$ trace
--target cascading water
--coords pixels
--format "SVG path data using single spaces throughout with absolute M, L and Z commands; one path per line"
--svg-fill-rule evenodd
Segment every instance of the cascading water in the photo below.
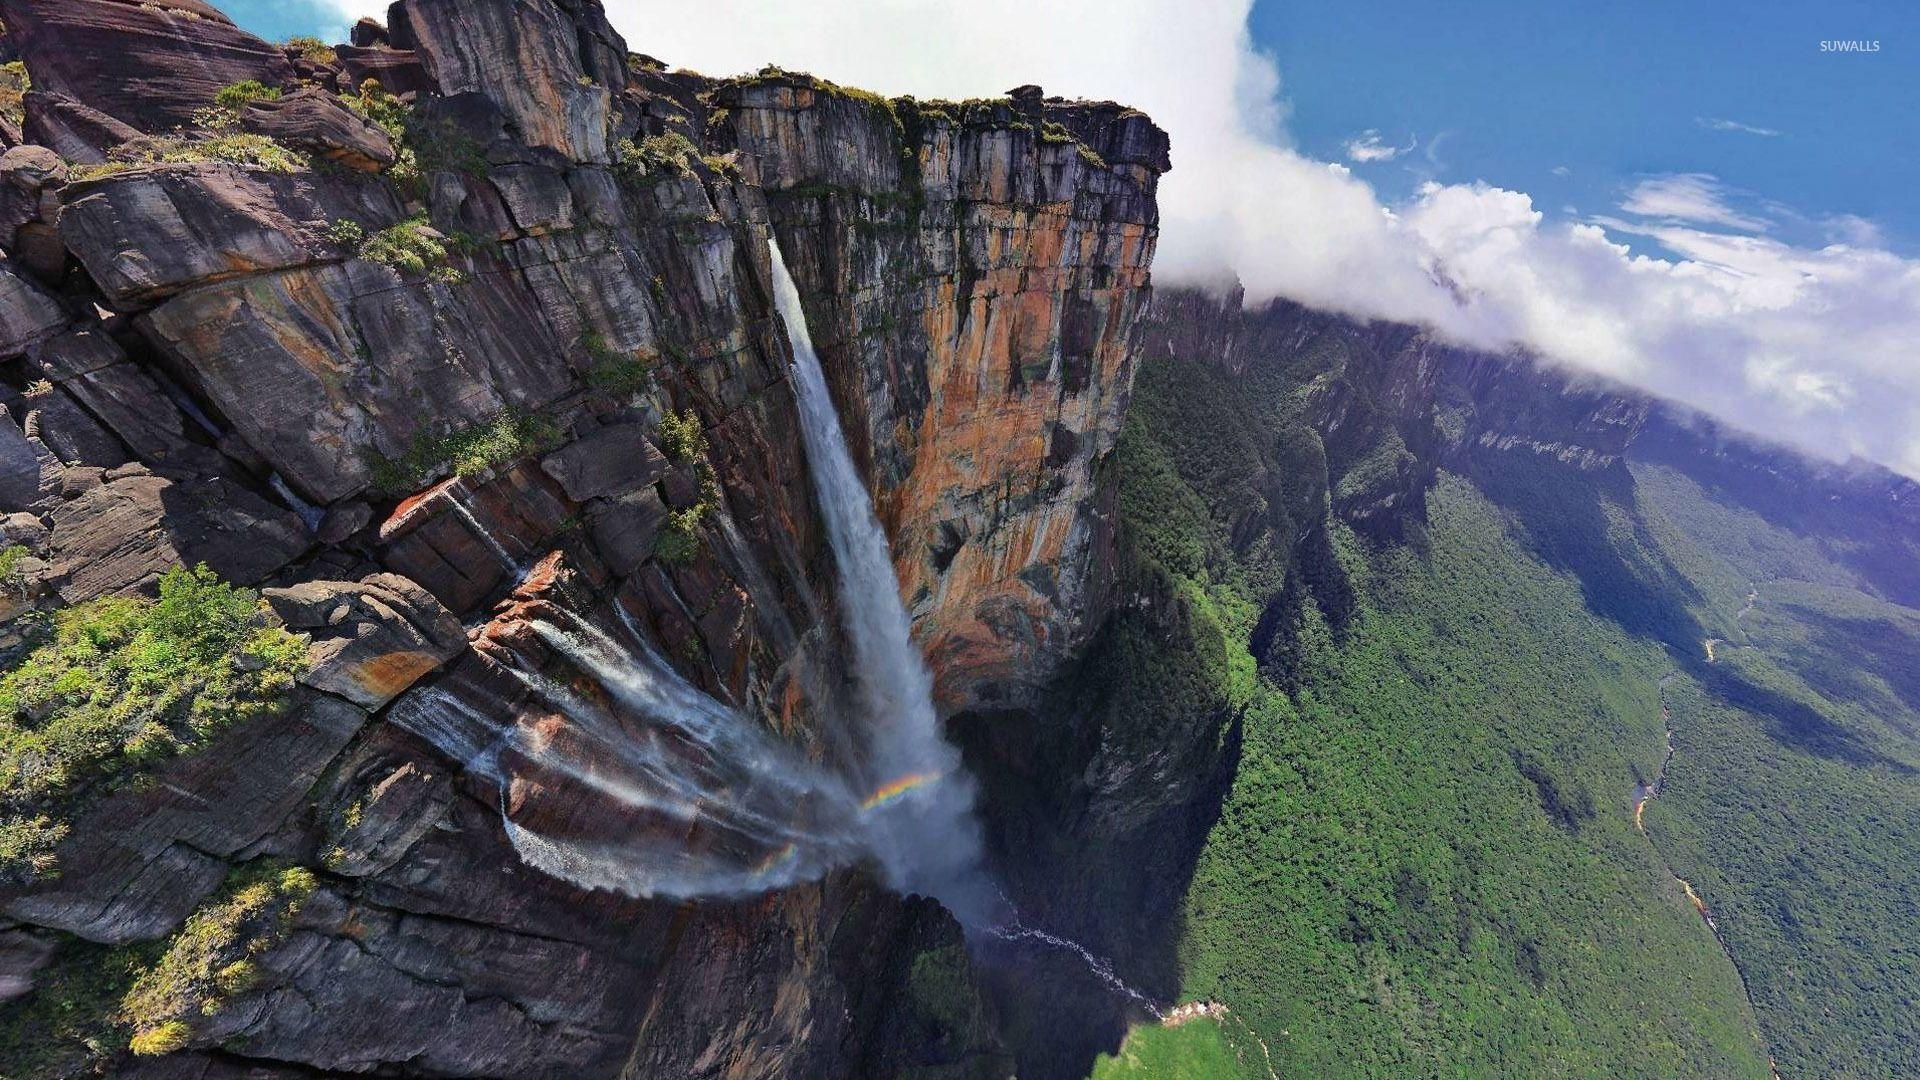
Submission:
M 396 705 L 392 718 L 500 788 L 502 825 L 522 861 L 537 870 L 587 888 L 678 898 L 743 896 L 816 878 L 861 856 L 859 799 L 839 777 L 806 760 L 749 720 L 686 682 L 642 637 L 625 646 L 582 621 L 573 632 L 535 621 L 532 630 L 572 666 L 606 689 L 620 711 L 618 716 L 551 679 L 513 665 L 503 669 L 567 722 L 557 732 L 522 723 L 500 724 L 443 687 L 425 688 Z M 587 795 L 635 827 L 553 837 L 508 813 L 507 794 L 514 781 L 527 779 L 544 788 L 565 790 L 567 803 Z
M 578 885 L 636 895 L 687 898 L 749 895 L 818 878 L 834 868 L 872 855 L 896 889 L 936 896 L 975 934 L 1071 954 L 1116 992 L 1159 1016 L 1160 1006 L 1122 981 L 1106 961 L 1073 941 L 1025 925 L 988 878 L 974 806 L 975 790 L 957 749 L 944 738 L 932 699 L 932 676 L 914 642 L 885 536 L 849 450 L 791 277 L 776 243 L 771 250 L 775 303 L 787 329 L 808 467 L 838 569 L 838 605 L 853 654 L 858 713 L 852 726 L 856 777 L 807 759 L 743 714 L 694 686 L 678 673 L 621 607 L 611 609 L 625 640 L 562 609 L 563 627 L 537 618 L 528 625 L 552 652 L 601 691 L 587 696 L 509 655 L 502 669 L 564 724 L 495 720 L 444 685 L 419 689 L 396 705 L 392 718 L 497 786 L 505 834 L 527 866 Z M 591 797 L 614 813 L 577 821 L 539 806 L 543 792 L 561 792 L 561 805 Z M 724 518 L 724 544 L 759 596 L 774 592 Z M 455 507 L 503 564 L 519 570 L 519 563 L 456 500 Z M 516 790 L 536 800 L 531 816 L 510 803 Z
M 1003 911 L 983 869 L 980 831 L 973 814 L 975 791 L 956 748 L 944 738 L 932 700 L 932 676 L 911 637 L 911 624 L 900 595 L 887 540 L 850 453 L 809 332 L 800 298 L 777 241 L 770 238 L 774 299 L 787 331 L 793 355 L 793 374 L 809 467 L 839 573 L 839 597 L 843 621 L 856 660 L 864 739 L 875 792 L 864 806 L 871 844 L 895 887 L 937 896 L 969 927 L 989 927 Z

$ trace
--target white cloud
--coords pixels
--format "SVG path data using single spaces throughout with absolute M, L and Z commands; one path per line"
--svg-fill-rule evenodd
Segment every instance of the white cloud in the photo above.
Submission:
M 1384 143 L 1377 129 L 1368 129 L 1345 142 L 1344 148 L 1349 160 L 1364 164 L 1390 161 L 1418 147 L 1418 139 L 1413 137 L 1406 147 L 1397 147 Z
M 1706 173 L 1648 178 L 1631 191 L 1621 208 L 1635 220 L 1548 221 L 1525 194 L 1483 184 L 1426 184 L 1410 201 L 1390 206 L 1345 167 L 1302 156 L 1289 141 L 1278 66 L 1246 34 L 1249 0 L 978 0 L 963 6 L 939 0 L 702 0 L 608 0 L 609 13 L 634 49 L 713 74 L 750 70 L 770 61 L 885 92 L 948 97 L 988 95 L 1031 81 L 1059 94 L 1117 99 L 1143 108 L 1172 133 L 1174 169 L 1161 184 L 1163 234 L 1155 277 L 1163 283 L 1214 283 L 1237 273 L 1254 301 L 1277 295 L 1357 316 L 1423 323 L 1459 343 L 1486 348 L 1525 347 L 1559 363 L 1622 380 L 1704 410 L 1744 428 L 1830 456 L 1862 455 L 1920 477 L 1920 263 L 1887 252 L 1865 221 L 1828 219 L 1831 247 L 1800 248 L 1764 235 L 1728 235 L 1713 228 L 1763 234 L 1768 220 L 1734 206 L 1735 193 Z M 1425 142 L 1425 161 L 1437 172 L 1442 133 Z M 1628 241 L 1666 252 L 1659 258 L 1632 249 Z
M 1766 220 L 1734 210 L 1729 204 L 1730 192 L 1715 176 L 1703 173 L 1687 173 L 1651 177 L 1640 181 L 1620 206 L 1630 214 L 1720 226 L 1746 231 L 1763 231 L 1769 226 Z
M 1826 236 L 1830 241 L 1860 248 L 1874 248 L 1884 246 L 1884 236 L 1879 226 L 1866 218 L 1850 214 L 1837 214 L 1824 219 L 1821 224 Z
M 314 0 L 312 5 L 337 16 L 337 33 L 331 34 L 323 32 L 319 36 L 328 41 L 344 40 L 349 28 L 362 17 L 371 17 L 382 22 L 387 18 L 385 5 L 370 4 L 360 0 Z M 217 6 L 220 0 L 215 0 Z
M 1696 125 L 1706 129 L 1721 132 L 1742 133 L 1765 137 L 1779 137 L 1784 133 L 1775 129 L 1752 125 L 1729 119 L 1721 118 L 1695 117 Z

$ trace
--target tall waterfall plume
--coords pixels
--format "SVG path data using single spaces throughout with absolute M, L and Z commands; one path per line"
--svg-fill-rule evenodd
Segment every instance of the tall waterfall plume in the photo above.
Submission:
M 837 567 L 838 600 L 857 690 L 847 725 L 851 754 L 831 765 L 804 757 L 746 715 L 687 682 L 616 602 L 601 626 L 558 607 L 528 628 L 589 689 L 583 693 L 507 648 L 500 671 L 524 687 L 533 711 L 502 722 L 448 686 L 421 687 L 396 706 L 391 717 L 498 787 L 504 831 L 524 863 L 581 886 L 652 897 L 741 896 L 816 878 L 836 867 L 872 857 L 894 888 L 937 897 L 974 931 L 989 931 L 1010 911 L 984 869 L 982 837 L 973 810 L 976 791 L 956 748 L 945 739 L 932 698 L 932 677 L 914 641 L 885 535 L 852 458 L 794 284 L 777 245 L 771 247 L 775 301 L 790 339 L 795 390 L 808 466 Z M 577 816 L 563 811 L 583 799 L 607 812 Z M 726 531 L 728 550 L 741 550 L 738 537 Z M 503 563 L 515 560 L 493 541 Z
M 932 698 L 932 676 L 911 635 L 911 622 L 901 598 L 887 539 L 853 460 L 808 329 L 799 294 L 776 239 L 770 239 L 774 295 L 793 352 L 793 378 L 810 472 L 838 569 L 840 609 L 857 668 L 860 736 L 868 757 L 872 794 L 863 807 L 871 845 L 895 888 L 937 896 L 969 927 L 987 927 L 999 916 L 1000 901 L 983 868 L 981 834 L 973 812 L 975 789 L 956 748 L 945 739 Z

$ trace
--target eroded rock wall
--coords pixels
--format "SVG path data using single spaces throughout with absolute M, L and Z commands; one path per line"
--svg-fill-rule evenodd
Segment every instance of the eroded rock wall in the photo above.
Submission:
M 805 78 L 770 72 L 718 92 L 744 163 L 765 190 L 808 310 L 813 336 L 852 428 L 894 543 L 895 564 L 947 709 L 1029 700 L 1099 621 L 1112 542 L 1098 472 L 1117 435 L 1131 379 L 1157 230 L 1155 181 L 1168 166 L 1168 139 L 1142 114 L 1117 105 L 1048 99 L 1032 86 L 988 102 L 878 104 Z
M 1037 98 L 922 108 L 782 75 L 720 83 L 633 59 L 592 0 L 408 0 L 330 58 L 259 42 L 203 4 L 0 0 L 0 16 L 41 91 L 20 147 L 0 159 L 0 353 L 0 509 L 7 542 L 29 548 L 23 597 L 6 616 L 150 588 L 167 568 L 204 562 L 237 583 L 265 587 L 276 619 L 310 639 L 310 671 L 283 715 L 242 725 L 141 788 L 96 800 L 59 850 L 61 877 L 0 889 L 10 989 L 86 941 L 111 946 L 167 938 L 241 865 L 303 864 L 319 884 L 248 984 L 167 1056 L 110 1065 L 142 1077 L 315 1070 L 461 1076 L 999 1075 L 1007 1069 L 952 918 L 934 903 L 891 895 L 860 865 L 765 894 L 691 904 L 581 887 L 526 867 L 502 822 L 592 839 L 659 833 L 697 855 L 726 840 L 664 824 L 520 756 L 487 768 L 394 718 L 455 710 L 501 745 L 587 747 L 590 734 L 531 685 L 563 686 L 592 710 L 610 693 L 541 632 L 558 624 L 647 641 L 689 681 L 819 763 L 856 753 L 830 555 L 807 480 L 782 331 L 769 299 L 768 243 L 776 234 L 796 271 L 847 423 L 894 538 L 898 571 L 950 706 L 1035 684 L 1072 649 L 1101 605 L 1102 461 L 1117 431 L 1146 293 L 1165 137 L 1137 112 Z M 224 120 L 202 112 L 218 89 L 245 78 L 283 90 L 282 104 Z M 210 139 L 236 130 L 282 138 L 293 168 L 221 159 Z M 84 58 L 119 50 L 147 82 L 174 70 L 193 75 L 151 92 Z

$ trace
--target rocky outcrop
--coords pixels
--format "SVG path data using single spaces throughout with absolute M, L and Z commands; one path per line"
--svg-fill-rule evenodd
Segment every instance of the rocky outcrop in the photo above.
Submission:
M 9 41 L 26 63 L 38 90 L 72 100 L 141 132 L 158 133 L 193 124 L 195 114 L 211 105 L 220 89 L 249 79 L 277 87 L 292 81 L 294 70 L 282 52 L 238 28 L 219 9 L 198 0 L 3 0 L 0 10 Z
M 397 574 L 378 574 L 360 583 L 310 582 L 264 592 L 265 599 L 288 628 L 311 635 L 308 669 L 300 680 L 311 688 L 336 695 L 372 712 L 378 710 L 417 681 L 463 651 L 467 641 L 459 622 L 419 585 Z
M 607 122 L 613 93 L 626 85 L 626 48 L 597 3 L 551 0 L 508 3 L 497 0 L 408 0 L 408 21 L 418 53 L 442 94 L 476 93 L 502 112 L 510 129 L 530 147 L 551 150 L 572 161 L 607 162 Z
M 396 162 L 396 152 L 387 133 L 322 90 L 309 88 L 279 98 L 252 102 L 243 109 L 239 123 L 246 130 L 275 140 L 281 144 L 357 171 L 376 172 Z
M 25 96 L 25 136 L 35 144 L 51 149 L 67 160 L 90 165 L 104 162 L 115 148 L 142 137 L 140 130 L 99 110 L 61 94 L 35 90 Z
M 2 892 L 6 991 L 87 941 L 113 945 L 167 938 L 240 866 L 299 864 L 319 882 L 284 935 L 258 950 L 258 978 L 192 1021 L 178 1053 L 101 1066 L 140 1076 L 276 1075 L 281 1071 L 490 1076 L 1005 1075 L 1009 1070 L 955 921 L 935 901 L 892 895 L 857 861 L 809 883 L 741 887 L 687 904 L 605 875 L 608 846 L 650 841 L 670 857 L 778 864 L 724 832 L 621 794 L 622 747 L 678 747 L 675 734 L 617 707 L 619 680 L 568 652 L 566 635 L 600 635 L 659 658 L 694 691 L 819 768 L 856 763 L 852 684 L 829 549 L 807 475 L 784 330 L 771 300 L 770 243 L 794 268 L 847 425 L 894 540 L 901 581 L 949 707 L 1029 693 L 1081 643 L 1103 604 L 1101 463 L 1117 434 L 1146 298 L 1166 137 L 1135 111 L 1028 94 L 983 104 L 888 102 L 793 75 L 717 81 L 633 59 L 592 0 L 406 0 L 331 57 L 266 46 L 196 2 L 0 0 L 37 88 L 25 135 L 91 164 L 138 134 L 176 158 L 221 157 L 218 141 L 174 134 L 225 85 L 254 78 L 285 93 L 243 108 L 234 129 L 295 155 L 268 165 L 204 159 L 76 171 L 10 154 L 0 169 L 0 220 L 21 256 L 0 268 L 9 374 L 0 395 L 0 497 L 8 540 L 30 547 L 28 603 L 45 607 L 143 591 L 172 566 L 204 562 L 231 581 L 260 587 L 272 618 L 308 639 L 307 671 L 285 712 L 228 730 L 209 748 L 86 808 L 60 849 L 61 878 Z M 521 846 L 544 841 L 571 855 L 530 865 Z M 129 57 L 119 72 L 76 62 L 113 48 Z M 174 67 L 194 75 L 161 88 L 151 73 Z
M 191 287 L 342 259 L 342 246 L 326 232 L 334 221 L 352 221 L 368 232 L 388 227 L 405 216 L 401 201 L 385 184 L 349 175 L 318 173 L 284 174 L 230 165 L 210 164 L 134 171 L 64 188 L 60 225 L 62 240 L 112 302 L 147 304 Z

